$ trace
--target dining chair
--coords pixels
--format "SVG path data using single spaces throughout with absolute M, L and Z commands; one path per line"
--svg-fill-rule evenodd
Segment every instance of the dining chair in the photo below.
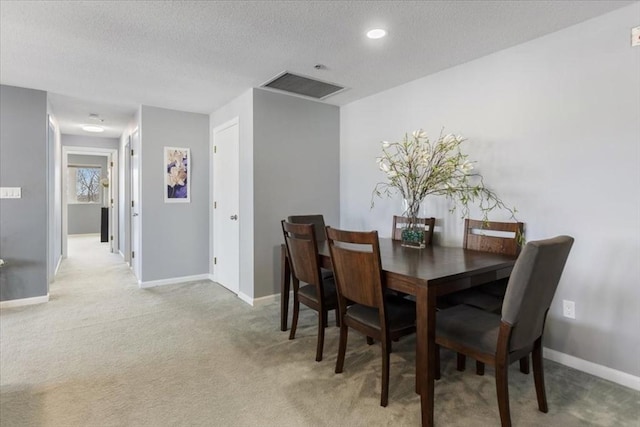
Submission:
M 509 279 L 504 301 L 500 315 L 466 305 L 462 305 L 436 312 L 436 378 L 440 378 L 439 347 L 445 347 L 457 352 L 462 353 L 495 367 L 496 391 L 502 427 L 511 426 L 508 391 L 508 367 L 510 363 L 530 354 L 532 355 L 535 388 L 539 411 L 546 413 L 548 409 L 544 381 L 542 353 L 542 339 L 546 317 L 574 240 L 571 236 L 560 236 L 549 239 L 534 241 L 527 243 L 515 264 Z
M 304 224 L 313 224 L 316 238 L 318 242 L 326 241 L 326 237 L 325 224 L 324 219 L 322 214 L 310 214 L 308 215 L 296 215 L 288 216 L 287 220 L 289 223 Z
M 308 214 L 306 215 L 296 215 L 288 216 L 287 220 L 289 223 L 304 224 L 313 224 L 315 233 L 317 242 L 322 242 L 326 241 L 326 235 L 324 218 L 322 214 Z M 324 280 L 333 277 L 333 273 L 330 269 L 321 268 L 321 274 Z
M 425 243 L 427 246 L 432 244 L 433 234 L 434 229 L 435 225 L 435 218 L 431 217 L 432 218 L 416 218 L 417 222 L 417 225 L 422 226 L 425 230 Z M 406 224 L 408 224 L 408 218 L 403 216 L 398 216 L 394 215 L 393 219 L 392 240 L 402 240 L 402 231 Z
M 325 278 L 321 276 L 317 241 L 314 226 L 310 224 L 295 224 L 282 220 L 281 223 L 288 257 L 291 268 L 294 298 L 293 306 L 294 310 L 291 329 L 289 339 L 294 339 L 297 327 L 300 306 L 300 302 L 318 312 L 318 333 L 316 353 L 316 361 L 321 361 L 323 356 L 324 332 L 328 322 L 328 312 L 337 309 L 337 295 L 335 283 L 332 277 Z M 336 321 L 339 325 L 339 317 L 336 311 Z M 301 287 L 300 282 L 308 283 Z
M 326 227 L 327 238 L 338 294 L 338 304 L 340 319 L 340 331 L 339 348 L 335 372 L 339 373 L 343 372 L 348 333 L 348 329 L 352 328 L 381 343 L 382 363 L 382 375 L 381 406 L 386 407 L 388 403 L 390 354 L 392 349 L 391 341 L 415 332 L 416 328 L 416 308 L 414 302 L 394 295 L 386 295 L 383 278 L 378 235 L 377 231 L 365 232 L 347 231 Z
M 525 225 L 521 222 L 503 222 L 476 220 L 466 218 L 464 226 L 463 248 L 472 250 L 516 256 L 520 253 L 521 248 L 519 237 L 523 235 Z M 448 306 L 455 306 L 461 304 L 465 304 L 491 312 L 499 313 L 501 309 L 508 279 L 507 278 L 447 295 L 442 298 Z M 524 357 L 520 364 L 521 373 L 529 374 L 529 364 L 528 357 Z M 458 354 L 458 370 L 464 371 L 466 363 L 464 355 Z M 484 375 L 484 363 L 476 361 L 476 371 L 478 375 Z

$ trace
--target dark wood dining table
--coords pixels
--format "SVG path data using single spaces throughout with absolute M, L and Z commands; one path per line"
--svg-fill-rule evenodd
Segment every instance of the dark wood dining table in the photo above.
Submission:
M 516 257 L 471 250 L 455 247 L 430 246 L 422 249 L 408 248 L 401 246 L 401 242 L 381 237 L 380 245 L 384 282 L 387 288 L 415 296 L 417 315 L 416 358 L 416 391 L 421 397 L 422 426 L 433 426 L 434 402 L 436 297 L 442 295 L 476 286 L 510 276 Z M 290 287 L 290 269 L 286 254 L 286 248 L 282 244 L 281 251 L 281 330 L 287 330 L 287 322 Z M 332 268 L 327 242 L 319 242 L 319 250 L 321 266 L 328 269 Z

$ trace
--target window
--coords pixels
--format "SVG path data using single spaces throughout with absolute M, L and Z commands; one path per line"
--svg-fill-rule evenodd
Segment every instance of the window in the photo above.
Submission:
M 102 170 L 100 166 L 70 165 L 68 168 L 68 203 L 100 203 L 101 199 L 102 187 L 100 182 Z

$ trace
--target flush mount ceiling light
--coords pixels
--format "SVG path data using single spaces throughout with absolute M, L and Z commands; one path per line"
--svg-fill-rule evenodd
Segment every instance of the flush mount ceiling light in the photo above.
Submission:
M 367 37 L 371 39 L 379 39 L 385 37 L 387 33 L 386 30 L 382 29 L 372 29 L 366 33 Z
M 104 128 L 102 126 L 94 125 L 82 125 L 81 129 L 82 128 L 85 131 L 89 132 L 98 133 L 104 132 Z

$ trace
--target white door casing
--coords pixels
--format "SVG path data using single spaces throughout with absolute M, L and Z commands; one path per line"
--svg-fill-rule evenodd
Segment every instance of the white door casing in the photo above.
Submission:
M 131 135 L 129 135 L 127 143 L 124 148 L 125 151 L 123 156 L 124 162 L 123 166 L 124 172 L 124 203 L 123 207 L 124 211 L 124 225 L 123 223 L 124 231 L 124 237 L 121 248 L 121 251 L 125 261 L 132 267 L 131 260 L 131 220 L 132 216 L 131 197 Z
M 213 184 L 212 182 L 214 204 L 213 209 L 213 252 L 214 256 L 213 275 L 214 281 L 224 286 L 234 293 L 239 293 L 239 193 L 239 132 L 238 117 L 213 129 Z
M 67 174 L 68 166 L 68 156 L 71 154 L 90 155 L 103 156 L 107 157 L 107 170 L 111 170 L 111 162 L 113 162 L 113 170 L 118 171 L 117 156 L 117 150 L 104 148 L 90 147 L 62 146 L 62 163 L 61 167 L 62 177 L 61 181 L 62 227 L 62 258 L 67 258 L 68 217 L 68 196 L 67 198 L 68 184 Z M 109 238 L 111 251 L 113 252 L 113 247 L 118 245 L 117 231 L 119 226 L 117 212 L 119 208 L 117 187 L 118 189 L 117 173 L 108 172 L 109 178 L 109 186 L 108 197 L 114 199 L 112 204 L 109 199 L 108 207 L 110 207 L 109 222 Z M 113 241 L 110 237 L 113 236 Z
M 140 178 L 140 139 L 139 130 L 136 129 L 132 134 L 131 139 L 131 160 L 130 164 L 131 168 L 131 221 L 130 225 L 131 229 L 131 243 L 130 247 L 132 252 L 131 257 L 131 265 L 133 272 L 137 279 L 139 284 L 141 283 L 141 256 L 142 256 L 140 244 L 141 238 L 141 227 Z

